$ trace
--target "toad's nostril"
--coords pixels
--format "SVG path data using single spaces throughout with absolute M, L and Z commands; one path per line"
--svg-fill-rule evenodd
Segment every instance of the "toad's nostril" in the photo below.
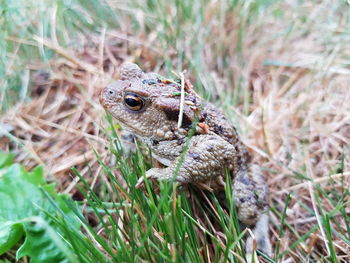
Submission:
M 109 96 L 111 96 L 115 95 L 115 91 L 114 90 L 110 88 L 106 88 L 105 90 L 105 94 Z

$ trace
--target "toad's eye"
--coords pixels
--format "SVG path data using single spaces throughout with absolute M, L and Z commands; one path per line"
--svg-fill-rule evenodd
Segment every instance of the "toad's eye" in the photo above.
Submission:
M 138 111 L 142 110 L 145 104 L 143 99 L 137 95 L 133 93 L 127 93 L 124 97 L 124 102 L 127 107 L 131 110 L 134 111 Z

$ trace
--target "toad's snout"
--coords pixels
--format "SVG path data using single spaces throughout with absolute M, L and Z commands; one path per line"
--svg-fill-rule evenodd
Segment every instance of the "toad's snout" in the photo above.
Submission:
M 116 96 L 116 92 L 115 88 L 111 87 L 112 86 L 108 86 L 106 87 L 101 89 L 101 91 L 99 97 L 100 102 L 105 108 L 109 105 L 114 101 L 115 101 Z

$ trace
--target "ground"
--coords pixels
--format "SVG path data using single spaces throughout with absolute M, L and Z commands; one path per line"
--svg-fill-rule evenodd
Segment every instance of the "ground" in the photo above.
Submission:
M 70 169 L 75 167 L 104 202 L 104 190 L 113 187 L 97 157 L 110 166 L 117 162 L 110 151 L 114 128 L 120 128 L 116 122 L 110 123 L 98 100 L 99 89 L 118 77 L 119 65 L 126 60 L 141 64 L 145 71 L 151 70 L 173 78 L 171 71 L 185 73 L 200 94 L 221 108 L 239 130 L 240 135 L 264 170 L 270 188 L 271 222 L 270 232 L 276 255 L 274 259 L 279 262 L 349 262 L 350 244 L 349 192 L 350 184 L 350 89 L 349 44 L 350 32 L 350 7 L 346 1 L 265 1 L 151 1 L 132 1 L 123 4 L 112 1 L 93 2 L 57 1 L 52 7 L 39 0 L 37 4 L 22 0 L 16 5 L 6 0 L 3 6 L 4 17 L 0 22 L 7 34 L 0 36 L 2 63 L 1 74 L 0 150 L 16 152 L 16 160 L 30 169 L 39 164 L 44 164 L 48 180 L 56 181 L 60 191 L 72 194 L 78 201 L 84 198 L 78 189 L 79 179 Z M 109 170 L 126 186 L 120 169 Z M 205 242 L 200 246 L 205 259 L 213 255 L 205 249 Z

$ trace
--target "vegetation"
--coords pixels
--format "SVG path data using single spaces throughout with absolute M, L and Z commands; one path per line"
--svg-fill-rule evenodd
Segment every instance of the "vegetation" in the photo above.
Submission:
M 24 242 L 20 245 L 14 258 L 19 259 L 25 256 L 30 257 L 33 262 L 63 262 L 66 258 L 72 261 L 76 260 L 77 256 L 70 251 L 68 253 L 67 246 L 64 241 L 65 231 L 72 229 L 76 231 L 80 228 L 80 223 L 66 204 L 69 199 L 67 196 L 55 193 L 54 184 L 46 184 L 44 180 L 43 169 L 39 166 L 29 173 L 24 168 L 17 164 L 12 163 L 12 155 L 0 153 L 0 171 L 1 175 L 0 188 L 1 197 L 0 206 L 0 253 L 2 254 L 6 252 L 22 240 L 23 236 L 25 236 Z M 11 260 L 12 256 L 10 252 L 8 258 Z
M 257 0 L 253 1 L 231 0 L 227 1 L 201 0 L 168 1 L 158 0 L 127 1 L 59 0 L 53 1 L 0 0 L 0 150 L 15 153 L 16 161 L 25 166 L 13 165 L 10 155 L 1 155 L 0 187 L 0 196 L 10 196 L 0 201 L 0 260 L 14 261 L 17 255 L 24 262 L 49 262 L 38 258 L 38 245 L 45 251 L 41 244 L 54 244 L 54 251 L 42 254 L 55 258 L 55 262 L 138 262 L 142 261 L 161 262 L 191 261 L 196 262 L 244 262 L 243 237 L 249 235 L 249 230 L 240 231 L 234 216 L 234 207 L 231 201 L 228 211 L 221 210 L 213 196 L 204 200 L 202 196 L 189 195 L 187 190 L 172 184 L 148 185 L 146 192 L 134 188 L 135 182 L 152 164 L 151 154 L 141 145 L 128 157 L 118 140 L 121 127 L 105 114 L 97 99 L 99 89 L 118 77 L 118 68 L 123 61 L 131 60 L 141 65 L 144 70 L 152 70 L 171 77 L 184 70 L 200 94 L 220 107 L 237 127 L 243 139 L 264 169 L 271 192 L 271 237 L 274 247 L 273 259 L 259 254 L 261 262 L 349 262 L 350 240 L 350 180 L 350 106 L 349 75 L 350 5 L 345 1 L 299 1 Z M 58 194 L 43 178 L 42 168 L 33 168 L 40 164 L 44 169 L 47 181 L 56 183 Z M 19 206 L 31 207 L 28 214 Z M 21 193 L 28 193 L 29 198 L 21 198 Z M 231 192 L 227 189 L 226 194 L 229 200 Z

